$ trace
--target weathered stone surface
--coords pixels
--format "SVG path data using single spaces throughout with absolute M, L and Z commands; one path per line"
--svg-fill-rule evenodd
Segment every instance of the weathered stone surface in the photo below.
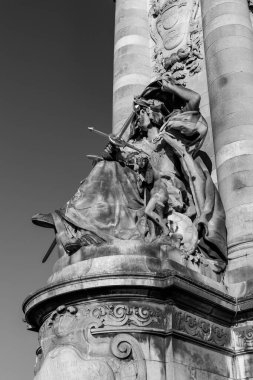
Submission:
M 41 348 L 38 352 L 35 374 L 35 379 L 43 380 L 48 377 L 57 380 L 63 378 L 81 379 L 86 373 L 87 379 L 99 378 L 114 379 L 117 372 L 119 379 L 129 378 L 152 379 L 154 375 L 159 379 L 171 379 L 166 374 L 166 363 L 173 364 L 175 374 L 178 370 L 177 363 L 195 369 L 197 362 L 197 368 L 217 374 L 227 350 L 223 354 L 211 352 L 209 347 L 226 348 L 230 343 L 230 330 L 181 310 L 169 303 L 157 304 L 153 303 L 138 302 L 122 300 L 122 304 L 114 301 L 103 303 L 104 302 L 80 304 L 70 306 L 60 305 L 46 320 L 40 328 L 39 340 Z M 197 345 L 203 341 L 206 343 L 205 361 L 200 353 L 204 350 Z M 230 367 L 226 370 L 230 372 Z
M 173 338 L 172 348 L 173 354 L 173 361 L 169 364 L 174 368 L 175 378 L 191 379 L 190 375 L 197 376 L 192 378 L 201 379 L 209 379 L 209 375 L 212 378 L 219 378 L 227 379 L 234 378 L 235 374 L 233 368 L 233 358 L 229 353 L 219 352 L 200 346 L 195 345 L 189 342 L 185 342 L 175 338 Z
M 72 301 L 69 305 L 60 305 L 55 310 L 48 313 L 40 328 L 39 337 L 40 348 L 37 352 L 37 361 L 35 369 L 35 380 L 54 379 L 81 379 L 85 376 L 86 380 L 95 379 L 151 379 L 155 378 L 159 380 L 186 379 L 246 379 L 249 374 L 252 363 L 253 326 L 249 323 L 241 322 L 232 328 L 235 322 L 236 309 L 227 303 L 219 303 L 219 308 L 226 308 L 233 317 L 224 324 L 217 316 L 212 316 L 204 306 L 202 297 L 202 316 L 181 308 L 183 297 L 177 294 L 175 287 L 169 294 L 175 297 L 174 301 L 158 299 L 153 295 L 151 299 L 125 296 L 123 292 L 116 291 L 117 297 L 111 293 L 101 299 L 88 298 L 73 304 L 73 292 Z M 188 308 L 198 294 L 193 289 L 188 293 L 189 303 Z M 218 302 L 218 296 L 212 302 Z M 48 297 L 47 302 L 52 303 Z M 194 304 L 193 310 L 197 310 Z M 220 292 L 219 297 L 223 298 Z M 225 293 L 223 297 L 225 302 Z

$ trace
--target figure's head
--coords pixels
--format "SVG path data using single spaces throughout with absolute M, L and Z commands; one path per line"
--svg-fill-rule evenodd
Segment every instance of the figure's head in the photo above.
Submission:
M 162 125 L 164 118 L 164 113 L 166 108 L 162 100 L 157 99 L 156 94 L 151 94 L 148 96 L 142 96 L 134 98 L 134 108 L 136 116 L 141 126 L 145 129 L 147 129 L 153 125 L 160 126 Z
M 195 0 L 167 0 L 161 8 L 159 15 L 157 18 L 156 28 L 163 42 L 164 48 L 167 50 L 179 49 L 182 45 L 186 45 L 188 37 L 191 17 L 193 11 L 193 7 L 195 4 Z
M 134 139 L 142 137 L 146 135 L 149 129 L 154 127 L 160 129 L 165 121 L 165 118 L 172 112 L 175 107 L 180 109 L 181 105 L 176 104 L 178 103 L 174 96 L 161 90 L 162 84 L 161 78 L 153 82 L 148 85 L 144 90 L 140 96 L 135 96 L 133 104 L 134 116 L 132 120 L 130 136 L 128 137 Z
M 136 97 L 134 100 L 134 108 L 135 116 L 133 120 L 134 129 L 140 133 L 143 134 L 147 133 L 148 129 L 153 128 L 151 127 L 156 127 L 160 128 L 164 120 L 164 116 L 161 110 L 161 102 L 153 99 L 146 99 L 143 97 Z
M 147 164 L 148 164 L 149 160 L 147 155 L 139 155 L 141 156 L 137 156 L 136 161 L 136 162 L 140 169 L 142 169 L 146 168 Z
M 144 107 L 140 107 L 137 114 L 136 113 L 137 119 L 136 117 L 137 124 L 140 129 L 145 132 L 152 126 L 152 124 L 149 111 L 148 108 Z

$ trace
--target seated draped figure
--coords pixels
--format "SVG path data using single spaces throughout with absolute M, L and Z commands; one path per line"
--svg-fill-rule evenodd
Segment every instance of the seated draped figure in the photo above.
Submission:
M 109 135 L 110 141 L 101 157 L 95 156 L 93 161 L 94 167 L 86 179 L 82 182 L 75 195 L 68 201 L 64 207 L 49 214 L 37 214 L 32 219 L 35 224 L 55 229 L 57 244 L 63 247 L 69 256 L 88 246 L 112 245 L 121 241 L 135 241 L 142 244 L 174 246 L 186 254 L 192 254 L 198 250 L 208 257 L 226 262 L 226 234 L 224 210 L 217 190 L 212 181 L 210 174 L 199 153 L 207 132 L 207 123 L 199 111 L 200 95 L 193 91 L 174 83 L 171 77 L 165 75 L 147 86 L 140 96 L 134 98 L 132 113 L 118 136 Z

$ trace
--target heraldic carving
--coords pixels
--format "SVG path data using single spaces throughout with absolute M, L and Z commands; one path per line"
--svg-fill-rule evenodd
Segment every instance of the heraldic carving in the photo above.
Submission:
M 154 71 L 160 74 L 167 72 L 171 74 L 174 79 L 180 84 L 184 84 L 188 76 L 192 76 L 200 72 L 203 64 L 203 49 L 202 26 L 200 7 L 200 0 L 153 0 L 149 14 L 151 36 L 155 44 L 154 49 L 154 63 L 155 61 Z

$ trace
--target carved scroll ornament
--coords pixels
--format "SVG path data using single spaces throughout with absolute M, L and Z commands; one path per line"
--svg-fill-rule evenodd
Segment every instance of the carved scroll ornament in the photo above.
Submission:
M 125 379 L 132 380 L 146 380 L 147 376 L 146 359 L 142 349 L 142 344 L 135 338 L 142 334 L 154 335 L 162 337 L 175 333 L 177 337 L 198 341 L 221 348 L 227 348 L 231 346 L 231 336 L 230 329 L 180 309 L 172 301 L 168 301 L 166 305 L 152 305 L 144 304 L 140 305 L 136 302 L 128 303 L 104 303 L 93 305 L 59 306 L 41 326 L 39 337 L 40 347 L 37 351 L 37 361 L 35 369 L 35 380 L 43 380 L 46 374 L 52 372 L 52 379 L 61 378 L 61 370 L 71 374 L 71 365 L 80 369 L 80 377 L 74 378 L 76 380 L 86 378 L 93 379 L 92 374 L 96 374 L 95 380 L 121 380 Z M 238 330 L 235 334 L 237 341 L 237 347 L 252 348 L 252 325 L 248 329 Z M 67 380 L 72 380 L 71 375 Z
M 80 376 L 84 373 L 96 373 L 96 379 L 120 380 L 127 378 L 130 380 L 145 380 L 147 375 L 146 364 L 141 347 L 136 339 L 132 335 L 122 332 L 123 326 L 135 327 L 144 327 L 156 325 L 160 324 L 160 319 L 158 311 L 153 308 L 119 304 L 106 304 L 91 307 L 79 305 L 78 307 L 74 306 L 67 306 L 63 305 L 57 308 L 45 322 L 40 329 L 39 340 L 41 347 L 37 351 L 37 361 L 35 369 L 36 380 L 44 379 L 44 376 L 47 371 L 59 371 L 60 363 L 65 357 L 70 358 L 70 365 L 76 364 L 80 370 Z M 111 336 L 101 337 L 100 333 L 106 332 L 110 334 L 112 328 L 117 328 L 117 333 Z M 60 375 L 57 373 L 56 378 Z
M 249 350 L 247 349 L 252 350 L 253 348 L 253 327 L 251 324 L 250 326 L 246 326 L 238 328 L 235 328 L 234 333 L 235 343 L 235 347 L 238 349 Z

